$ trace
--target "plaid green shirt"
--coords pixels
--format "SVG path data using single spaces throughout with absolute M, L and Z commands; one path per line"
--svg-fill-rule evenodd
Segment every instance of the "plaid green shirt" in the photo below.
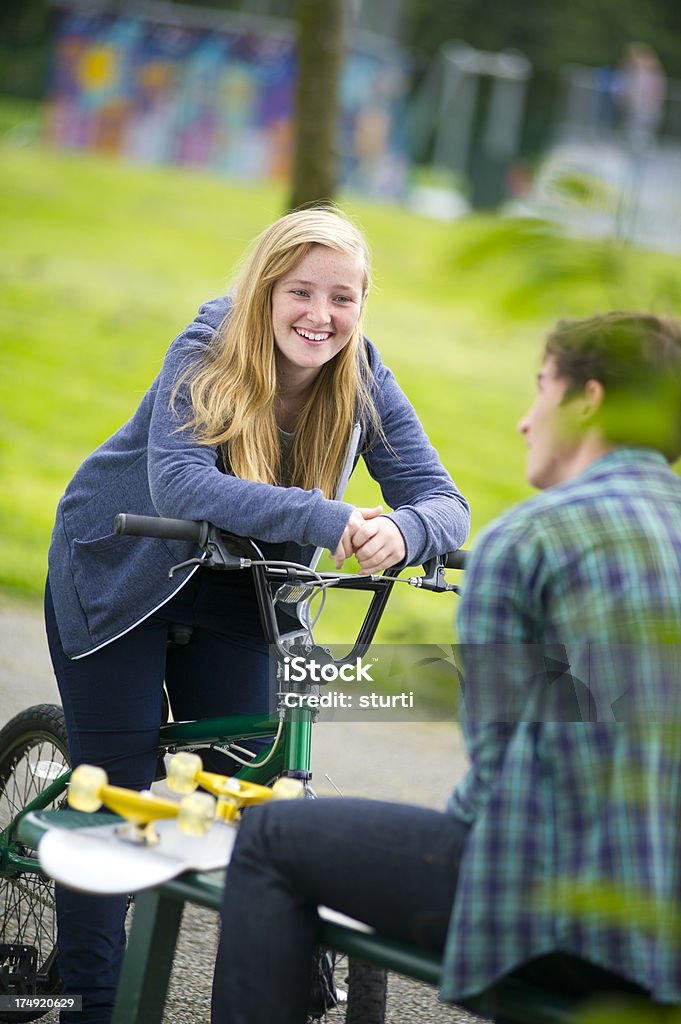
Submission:
M 640 449 L 619 449 L 599 459 L 578 477 L 545 491 L 507 513 L 484 532 L 474 548 L 458 616 L 467 715 L 462 724 L 472 767 L 449 801 L 448 811 L 471 823 L 447 943 L 441 994 L 454 1000 L 480 991 L 524 961 L 555 950 L 573 953 L 623 975 L 650 990 L 657 1000 L 681 1003 L 681 921 L 677 912 L 681 881 L 681 719 L 676 709 L 681 628 L 681 481 L 656 452 Z

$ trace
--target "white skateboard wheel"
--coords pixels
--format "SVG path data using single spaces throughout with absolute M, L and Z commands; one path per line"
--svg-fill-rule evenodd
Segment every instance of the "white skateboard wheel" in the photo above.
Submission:
M 184 795 L 192 793 L 197 787 L 197 775 L 202 769 L 202 762 L 200 756 L 189 752 L 180 752 L 170 759 L 168 767 L 167 782 L 170 789 Z
M 185 835 L 199 836 L 203 835 L 209 830 L 215 819 L 216 799 L 209 794 L 195 792 L 183 799 L 179 804 L 178 819 L 178 826 Z
M 272 795 L 274 800 L 285 800 L 296 799 L 304 797 L 304 787 L 301 780 L 283 776 L 277 779 L 272 786 Z
M 106 772 L 98 767 L 83 764 L 74 769 L 69 783 L 67 799 L 70 806 L 77 810 L 87 812 L 94 812 L 102 806 L 102 800 L 100 794 L 102 787 L 107 786 L 108 778 Z

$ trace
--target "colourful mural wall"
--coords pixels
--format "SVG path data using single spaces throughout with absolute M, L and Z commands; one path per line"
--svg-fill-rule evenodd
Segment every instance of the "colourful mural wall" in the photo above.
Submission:
M 292 117 L 296 68 L 294 35 L 232 26 L 210 31 L 147 19 L 66 10 L 59 15 L 50 88 L 48 132 L 51 143 L 60 147 L 93 149 L 144 162 L 194 165 L 241 179 L 286 178 L 290 168 L 292 144 Z M 404 143 L 400 130 L 406 83 L 406 71 L 398 54 L 366 48 L 352 50 L 346 63 L 341 87 L 340 176 L 342 184 L 372 195 L 398 197 L 406 184 L 407 162 Z

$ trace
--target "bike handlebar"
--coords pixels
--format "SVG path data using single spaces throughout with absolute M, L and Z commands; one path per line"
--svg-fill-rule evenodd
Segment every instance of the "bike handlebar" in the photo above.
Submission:
M 116 533 L 131 536 L 142 536 L 165 539 L 171 539 L 194 542 L 200 546 L 204 545 L 208 536 L 208 528 L 209 524 L 205 521 L 192 521 L 180 519 L 146 516 L 124 513 L 115 515 L 114 528 Z
M 206 546 L 209 538 L 211 525 L 206 521 L 197 521 L 137 515 L 128 513 L 119 513 L 114 520 L 115 533 L 131 536 L 140 536 L 193 542 L 202 547 Z M 457 569 L 464 569 L 468 552 L 463 549 L 441 555 L 439 561 L 444 568 Z
M 464 549 L 459 549 L 453 552 L 449 552 L 442 556 L 443 567 L 451 569 L 465 569 L 469 553 L 469 551 Z
M 295 582 L 315 586 L 333 585 L 336 589 L 354 589 L 372 592 L 372 598 L 352 651 L 340 659 L 334 659 L 335 665 L 349 663 L 368 649 L 400 570 L 392 567 L 382 574 L 366 576 L 353 574 L 323 573 L 287 562 L 267 561 L 252 540 L 230 534 L 205 521 L 192 521 L 121 513 L 115 517 L 114 528 L 117 533 L 132 536 L 141 536 L 193 542 L 204 549 L 205 554 L 174 567 L 171 572 L 199 563 L 215 569 L 251 569 L 265 640 L 275 649 L 278 660 L 283 661 L 290 653 L 283 643 L 270 586 Z M 458 587 L 444 581 L 444 567 L 463 569 L 467 552 L 458 550 L 430 560 L 423 566 L 424 574 L 403 581 L 419 588 L 439 592 L 458 591 Z

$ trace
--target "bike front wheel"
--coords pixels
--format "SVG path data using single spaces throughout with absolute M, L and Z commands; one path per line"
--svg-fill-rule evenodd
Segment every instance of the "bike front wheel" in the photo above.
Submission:
M 13 833 L 13 824 L 22 810 L 70 767 L 67 738 L 63 712 L 59 705 L 41 704 L 27 709 L 14 717 L 0 731 L 0 918 L 3 922 L 3 932 L 0 936 L 0 967 L 10 975 L 10 994 L 48 996 L 61 991 L 57 963 L 54 882 L 41 875 L 37 859 L 35 873 L 12 865 L 11 854 L 34 859 L 35 854 L 18 842 Z M 49 1011 L 44 1010 L 28 1012 L 0 1012 L 0 1020 L 20 1024 L 37 1019 Z M 65 805 L 64 792 L 40 809 L 53 810 Z
M 313 973 L 313 987 L 310 1004 L 317 1004 L 316 1012 L 308 1013 L 308 1021 L 323 1020 L 331 1024 L 384 1024 L 386 1011 L 387 989 L 387 971 L 369 963 L 322 948 L 317 949 Z
M 384 1024 L 386 1010 L 387 988 L 387 970 L 351 957 L 348 962 L 348 999 L 346 1011 L 345 1024 Z

